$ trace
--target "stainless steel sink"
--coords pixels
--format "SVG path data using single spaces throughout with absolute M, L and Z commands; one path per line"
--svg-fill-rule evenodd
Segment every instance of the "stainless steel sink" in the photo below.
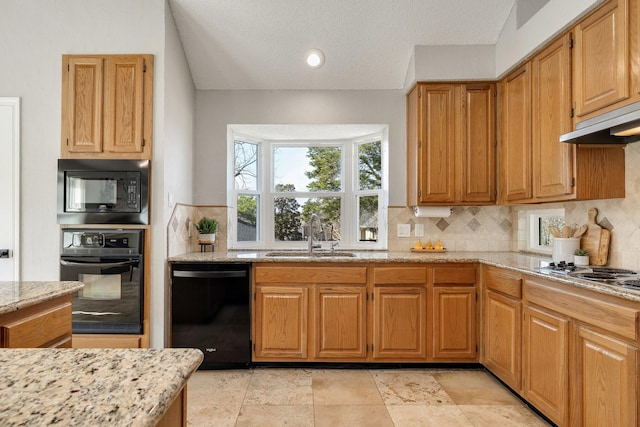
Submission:
M 296 257 L 300 258 L 307 257 L 353 257 L 357 256 L 352 252 L 340 251 L 330 252 L 332 251 L 316 251 L 312 252 L 302 251 L 280 251 L 276 252 L 268 252 L 264 255 L 270 257 Z

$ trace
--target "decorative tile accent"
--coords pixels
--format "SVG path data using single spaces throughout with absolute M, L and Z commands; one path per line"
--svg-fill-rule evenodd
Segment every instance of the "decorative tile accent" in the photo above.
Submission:
M 436 224 L 437 227 L 442 231 L 447 230 L 445 229 L 449 227 L 449 223 L 446 220 L 442 219 L 440 219 Z
M 467 225 L 472 231 L 477 231 L 481 226 L 481 225 L 475 218 L 470 221 L 469 222 Z
M 469 207 L 467 210 L 474 216 L 478 214 L 481 210 L 481 208 L 476 206 L 472 206 L 474 207 Z
M 501 222 L 500 223 L 500 227 L 506 232 L 511 232 L 512 228 L 512 224 L 510 220 L 505 219 Z
M 605 216 L 603 219 L 599 221 L 599 224 L 601 227 L 611 231 L 615 228 L 614 227 Z

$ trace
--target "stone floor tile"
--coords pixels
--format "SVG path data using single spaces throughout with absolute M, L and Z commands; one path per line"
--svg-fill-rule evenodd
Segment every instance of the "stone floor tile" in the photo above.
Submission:
M 547 427 L 550 425 L 521 403 L 516 405 L 459 405 L 460 410 L 471 420 L 474 426 L 479 427 L 493 427 L 497 426 L 504 427 Z
M 314 427 L 394 427 L 393 422 L 385 406 L 381 405 L 370 406 L 368 405 L 344 406 L 340 405 L 315 405 L 314 409 L 315 417 Z
M 188 390 L 196 390 L 200 388 L 217 388 L 215 389 L 241 388 L 246 389 L 252 376 L 252 371 L 248 369 L 246 370 L 199 370 L 193 373 L 188 382 Z
M 393 421 L 395 427 L 475 427 L 456 405 L 387 405 L 387 409 Z
M 271 387 L 309 386 L 312 384 L 312 369 L 285 369 L 279 368 L 275 369 L 267 368 L 257 368 L 252 372 L 250 385 L 261 387 L 263 384 L 267 384 Z
M 507 405 L 518 404 L 521 402 L 514 395 L 487 372 L 479 370 L 463 370 L 459 371 L 454 371 L 434 373 L 433 376 L 455 403 L 459 405 Z
M 265 383 L 255 387 L 250 385 L 245 396 L 244 404 L 257 405 L 313 405 L 313 395 L 311 385 L 305 386 L 271 387 Z
M 422 370 L 384 370 L 371 372 L 384 402 L 388 405 L 407 405 L 416 404 L 449 405 L 454 403 L 430 372 Z
M 313 372 L 313 396 L 315 405 L 383 405 L 383 401 L 370 373 L 365 370 L 319 370 Z
M 276 406 L 270 405 L 243 405 L 239 414 L 236 427 L 258 427 L 308 427 L 314 425 L 313 405 L 280 405 Z

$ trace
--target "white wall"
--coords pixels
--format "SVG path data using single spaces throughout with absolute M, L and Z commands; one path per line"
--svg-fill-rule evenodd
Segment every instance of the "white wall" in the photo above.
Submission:
M 193 140 L 195 108 L 195 90 L 182 45 L 171 12 L 167 2 L 165 20 L 165 44 L 164 119 L 162 124 L 164 132 L 164 151 L 154 147 L 153 168 L 154 172 L 153 203 L 154 210 L 153 217 L 152 265 L 154 278 L 151 299 L 151 343 L 154 348 L 164 346 L 166 332 L 164 315 L 167 298 L 166 292 L 168 281 L 166 265 L 167 249 L 167 229 L 173 206 L 169 205 L 169 193 L 173 203 L 192 204 L 193 178 Z
M 61 92 L 61 56 L 65 53 L 148 53 L 156 55 L 156 81 L 163 81 L 162 71 L 164 36 L 163 0 L 62 0 L 52 1 L 30 0 L 2 0 L 0 27 L 2 34 L 0 45 L 0 58 L 4 58 L 0 71 L 0 93 L 4 96 L 17 96 L 22 98 L 21 206 L 22 218 L 21 241 L 22 254 L 21 267 L 23 280 L 58 280 L 59 228 L 56 221 L 57 163 L 60 154 Z M 154 125 L 155 144 L 161 146 L 162 88 L 157 85 L 154 95 L 155 120 Z
M 389 204 L 404 206 L 406 200 L 405 187 L 406 175 L 405 96 L 403 91 L 381 90 L 377 91 L 198 91 L 196 97 L 196 145 L 195 174 L 198 178 L 194 183 L 194 203 L 200 205 L 226 205 L 226 182 L 227 124 L 389 124 L 389 151 L 390 187 Z
M 496 75 L 495 62 L 495 45 L 439 45 L 435 46 L 415 46 L 404 85 L 405 91 L 409 91 L 416 81 L 494 80 Z
M 519 28 L 517 28 L 517 10 L 514 6 L 496 44 L 496 76 L 502 75 L 519 62 L 528 56 L 539 46 L 550 40 L 570 24 L 598 5 L 604 0 L 551 0 L 540 9 L 531 19 Z

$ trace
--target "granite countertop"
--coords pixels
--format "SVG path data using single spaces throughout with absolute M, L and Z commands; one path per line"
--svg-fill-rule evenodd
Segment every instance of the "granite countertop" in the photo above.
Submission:
M 195 349 L 2 349 L 0 355 L 0 426 L 54 425 L 77 426 L 154 426 L 159 421 L 203 359 L 202 353 Z
M 61 296 L 76 292 L 84 286 L 83 282 L 73 281 L 0 281 L 0 315 L 26 307 Z
M 380 251 L 353 251 L 355 257 L 331 257 L 327 256 L 301 257 L 281 257 L 265 256 L 269 251 L 229 251 L 227 252 L 192 252 L 170 257 L 168 262 L 251 262 L 258 263 L 276 262 L 317 263 L 322 262 L 341 263 L 370 262 L 383 263 L 387 262 L 392 263 L 402 262 L 409 263 L 421 262 L 428 263 L 460 263 L 477 262 L 541 277 L 574 286 L 634 301 L 640 302 L 640 291 L 634 290 L 611 284 L 600 283 L 578 279 L 573 277 L 541 273 L 539 269 L 542 262 L 550 262 L 551 258 L 547 256 L 521 253 L 517 252 L 488 252 L 456 251 L 437 253 L 394 252 Z

